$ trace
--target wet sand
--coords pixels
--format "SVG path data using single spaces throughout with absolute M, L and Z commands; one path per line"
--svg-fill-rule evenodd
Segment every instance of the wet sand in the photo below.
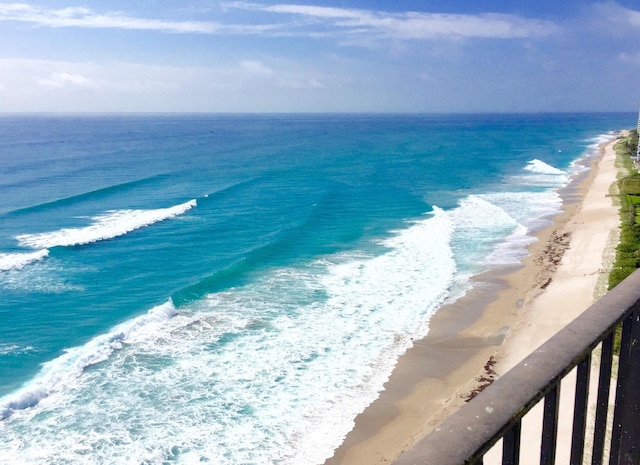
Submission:
M 457 302 L 445 306 L 431 319 L 429 334 L 401 357 L 392 375 L 378 399 L 356 418 L 355 427 L 325 465 L 362 465 L 390 463 L 480 390 L 527 355 L 594 302 L 596 293 L 602 293 L 612 251 L 617 243 L 618 209 L 609 193 L 618 171 L 615 165 L 614 140 L 599 146 L 597 157 L 587 161 L 591 169 L 562 194 L 565 202 L 562 213 L 553 218 L 553 224 L 538 232 L 537 241 L 529 247 L 530 254 L 520 267 L 501 273 L 487 273 L 477 277 L 475 289 Z

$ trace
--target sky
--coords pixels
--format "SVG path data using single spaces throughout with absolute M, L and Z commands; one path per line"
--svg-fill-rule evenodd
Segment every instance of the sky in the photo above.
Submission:
M 640 0 L 597 1 L 585 0 L 307 0 L 278 1 L 150 0 L 25 0 L 24 4 L 0 2 L 0 113 L 23 112 L 377 112 L 410 113 L 637 111 L 640 104 Z

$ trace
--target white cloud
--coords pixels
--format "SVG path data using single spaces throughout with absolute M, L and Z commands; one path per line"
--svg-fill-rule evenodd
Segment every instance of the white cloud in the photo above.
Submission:
M 257 59 L 206 67 L 185 67 L 116 62 L 80 62 L 0 58 L 0 76 L 5 87 L 0 100 L 0 112 L 13 111 L 243 111 L 271 111 L 284 103 L 284 109 L 299 111 L 303 109 L 296 99 L 311 98 L 306 90 L 324 91 L 323 80 L 327 77 L 312 69 L 301 68 L 299 64 L 286 60 L 280 60 L 271 66 Z
M 272 69 L 266 66 L 260 61 L 249 60 L 245 60 L 240 62 L 241 68 L 253 75 L 262 76 L 271 76 L 275 73 Z
M 626 10 L 627 15 L 627 19 L 631 25 L 636 27 L 640 27 L 640 12 L 638 11 L 630 10 Z
M 419 73 L 417 76 L 418 79 L 425 82 L 434 83 L 438 82 L 437 79 L 430 74 L 425 72 L 421 72 L 423 73 Z
M 353 34 L 375 34 L 379 36 L 400 39 L 472 38 L 491 38 L 498 39 L 523 38 L 548 35 L 557 31 L 558 27 L 552 22 L 524 18 L 507 14 L 438 14 L 415 12 L 392 13 L 377 11 L 289 4 L 269 5 L 244 2 L 232 2 L 223 4 L 228 8 L 233 8 L 301 16 L 325 22 L 325 26 L 334 28 Z
M 264 82 L 268 80 L 274 85 L 280 88 L 293 89 L 324 89 L 325 86 L 319 77 L 309 76 L 310 73 L 299 69 L 297 65 L 291 69 L 291 64 L 278 66 L 277 71 L 258 60 L 244 60 L 239 63 L 241 74 L 234 79 L 235 87 L 241 84 L 243 77 L 249 79 L 244 82 L 249 88 L 258 84 L 258 80 Z
M 89 88 L 93 88 L 97 87 L 97 83 L 94 81 L 80 74 L 72 74 L 64 72 L 54 72 L 47 78 L 36 78 L 36 81 L 39 85 L 47 87 L 61 88 L 67 86 L 73 86 Z
M 325 89 L 325 86 L 322 82 L 315 78 L 311 78 L 304 80 L 296 79 L 295 76 L 281 78 L 278 83 L 281 88 L 290 89 L 308 90 L 319 89 Z
M 596 7 L 597 11 L 603 13 L 612 21 L 629 25 L 636 28 L 640 28 L 640 11 L 636 11 L 631 9 L 626 8 L 614 3 L 598 4 Z
M 325 18 L 349 18 L 358 19 L 371 14 L 366 11 L 353 9 L 305 5 L 284 4 L 269 6 L 265 6 L 253 3 L 235 2 L 229 5 L 239 8 L 254 9 L 278 13 L 286 13 Z
M 637 29 L 640 28 L 640 11 L 638 11 L 626 8 L 613 2 L 598 3 L 593 6 L 592 12 L 594 24 L 594 30 L 600 33 L 605 32 L 611 33 L 615 35 L 622 35 L 630 33 L 637 33 Z
M 27 4 L 11 3 L 0 3 L 0 21 L 14 21 L 31 23 L 41 26 L 56 28 L 66 27 L 141 30 L 176 33 L 291 36 L 318 38 L 339 34 L 362 36 L 372 35 L 378 38 L 413 39 L 460 38 L 491 38 L 498 39 L 521 38 L 549 35 L 558 29 L 556 25 L 548 21 L 534 20 L 506 14 L 437 14 L 414 12 L 390 13 L 381 11 L 289 4 L 268 5 L 244 2 L 223 3 L 224 8 L 272 13 L 276 17 L 282 15 L 303 17 L 306 21 L 292 21 L 288 18 L 284 22 L 241 24 L 226 24 L 210 21 L 176 21 L 135 17 L 119 12 L 100 13 L 87 8 L 73 7 L 58 9 L 48 9 Z M 637 20 L 640 25 L 640 13 Z
M 619 54 L 618 58 L 622 61 L 638 65 L 640 65 L 640 52 L 633 53 L 629 53 L 623 52 Z
M 317 72 L 301 69 L 299 64 L 279 61 L 274 67 L 266 66 L 262 61 L 256 60 L 244 60 L 239 62 L 240 74 L 231 69 L 226 75 L 227 79 L 226 88 L 238 88 L 243 85 L 247 88 L 256 88 L 256 86 L 271 86 L 271 89 L 312 90 L 316 90 L 325 89 L 326 87 L 323 81 L 326 76 L 320 77 Z M 221 83 L 216 83 L 216 87 L 221 87 Z M 230 87 L 230 82 L 235 83 Z
M 179 83 L 189 79 L 190 69 L 116 62 L 106 63 L 77 62 L 21 59 L 0 59 L 0 72 L 5 88 L 15 96 L 33 95 L 44 92 L 48 95 L 57 94 L 54 89 L 65 89 L 65 96 L 77 92 L 93 91 L 93 95 L 128 95 L 140 93 L 152 94 L 179 89 Z
M 54 27 L 110 28 L 141 30 L 152 30 L 176 33 L 214 33 L 219 31 L 221 26 L 212 22 L 190 21 L 171 21 L 152 19 L 137 18 L 114 12 L 100 14 L 86 8 L 68 8 L 53 10 L 31 6 L 26 4 L 0 4 L 0 21 L 16 21 L 32 23 L 43 26 Z

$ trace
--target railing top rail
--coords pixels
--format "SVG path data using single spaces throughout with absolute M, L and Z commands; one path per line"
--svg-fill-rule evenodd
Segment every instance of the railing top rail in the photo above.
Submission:
M 640 269 L 630 276 L 512 369 L 497 380 L 446 420 L 442 424 L 398 458 L 393 465 L 462 465 L 470 458 L 486 452 L 512 424 L 521 418 L 604 339 L 610 334 L 621 321 L 640 306 Z

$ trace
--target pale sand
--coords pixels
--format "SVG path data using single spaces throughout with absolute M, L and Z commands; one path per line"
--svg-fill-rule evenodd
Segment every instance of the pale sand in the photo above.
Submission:
M 379 398 L 358 417 L 354 428 L 326 465 L 361 465 L 389 463 L 464 403 L 471 393 L 518 362 L 591 304 L 599 278 L 603 273 L 603 256 L 616 244 L 619 221 L 618 210 L 608 192 L 617 175 L 613 147 L 615 140 L 600 147 L 600 157 L 593 162 L 587 178 L 580 181 L 577 192 L 564 194 L 567 200 L 563 213 L 556 217 L 553 224 L 539 233 L 522 268 L 506 276 L 483 276 L 479 278 L 480 285 L 472 294 L 438 312 L 430 322 L 430 333 L 402 357 Z
M 525 302 L 521 316 L 498 353 L 499 362 L 496 368 L 500 374 L 523 359 L 534 348 L 539 346 L 593 303 L 599 277 L 604 272 L 608 271 L 603 266 L 603 256 L 612 242 L 609 238 L 613 235 L 617 238 L 619 223 L 618 207 L 614 205 L 610 190 L 612 184 L 616 181 L 618 170 L 615 165 L 614 141 L 603 146 L 603 155 L 597 162 L 594 170 L 596 175 L 590 184 L 583 201 L 577 211 L 561 229 L 562 233 L 570 233 L 570 244 L 563 257 L 549 284 L 542 293 Z

